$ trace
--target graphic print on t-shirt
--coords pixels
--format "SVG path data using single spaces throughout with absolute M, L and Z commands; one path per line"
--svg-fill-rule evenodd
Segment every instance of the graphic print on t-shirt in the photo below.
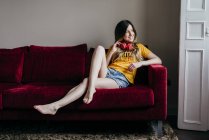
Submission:
M 134 60 L 134 56 L 132 55 L 134 55 L 132 51 L 127 51 L 123 52 L 123 53 L 119 59 L 123 60 L 121 61 L 129 62 L 133 62 Z

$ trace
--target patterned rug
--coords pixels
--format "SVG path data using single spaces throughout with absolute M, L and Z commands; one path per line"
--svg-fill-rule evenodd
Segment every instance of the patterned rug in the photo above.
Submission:
M 75 122 L 56 122 L 52 121 L 46 122 L 47 121 L 29 122 L 15 122 L 8 121 L 6 122 L 0 122 L 0 140 L 178 140 L 178 139 L 173 130 L 169 124 L 165 122 L 163 124 L 163 131 L 164 135 L 160 138 L 157 138 L 150 123 L 132 122 Z

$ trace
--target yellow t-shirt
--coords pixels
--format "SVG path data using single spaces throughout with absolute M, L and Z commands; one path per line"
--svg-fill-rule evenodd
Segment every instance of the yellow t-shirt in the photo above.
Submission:
M 133 53 L 134 52 L 128 51 L 124 51 L 120 57 L 113 61 L 113 62 L 109 64 L 108 68 L 112 68 L 123 74 L 127 79 L 130 83 L 134 84 L 134 80 L 136 73 L 136 69 L 132 70 L 134 71 L 129 71 L 128 68 L 130 64 L 137 62 L 137 61 Z M 138 43 L 137 45 L 139 49 L 140 56 L 143 58 L 147 58 L 147 57 L 151 51 L 148 49 L 142 44 Z

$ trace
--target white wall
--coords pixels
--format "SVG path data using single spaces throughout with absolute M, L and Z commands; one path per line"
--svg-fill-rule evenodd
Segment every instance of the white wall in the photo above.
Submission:
M 87 43 L 89 47 L 94 47 L 100 44 L 107 48 L 114 42 L 114 30 L 116 23 L 123 19 L 128 19 L 133 22 L 139 35 L 139 41 L 149 45 L 151 50 L 162 58 L 164 64 L 168 69 L 168 77 L 172 84 L 168 88 L 168 112 L 177 112 L 178 84 L 178 54 L 179 46 L 178 42 L 179 38 L 179 16 L 180 0 L 0 0 L 0 48 L 13 48 L 32 44 L 41 45 L 75 45 L 81 43 Z
M 146 0 L 129 0 L 131 1 L 123 0 L 0 0 L 0 48 L 12 48 L 21 46 L 34 44 L 45 45 L 72 45 L 82 43 L 87 43 L 89 47 L 94 47 L 99 44 L 108 47 L 113 43 L 114 39 L 114 30 L 116 23 L 123 19 L 127 19 L 131 20 L 140 34 L 140 38 L 142 41 L 145 40 L 146 28 L 146 23 L 144 11 L 145 11 Z

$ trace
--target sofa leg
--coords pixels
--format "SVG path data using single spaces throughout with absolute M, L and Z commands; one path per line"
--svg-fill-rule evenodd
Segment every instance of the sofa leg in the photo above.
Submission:
M 160 120 L 156 120 L 158 121 L 152 121 L 151 123 L 154 130 L 154 132 L 157 136 L 158 138 L 163 136 L 163 122 Z

